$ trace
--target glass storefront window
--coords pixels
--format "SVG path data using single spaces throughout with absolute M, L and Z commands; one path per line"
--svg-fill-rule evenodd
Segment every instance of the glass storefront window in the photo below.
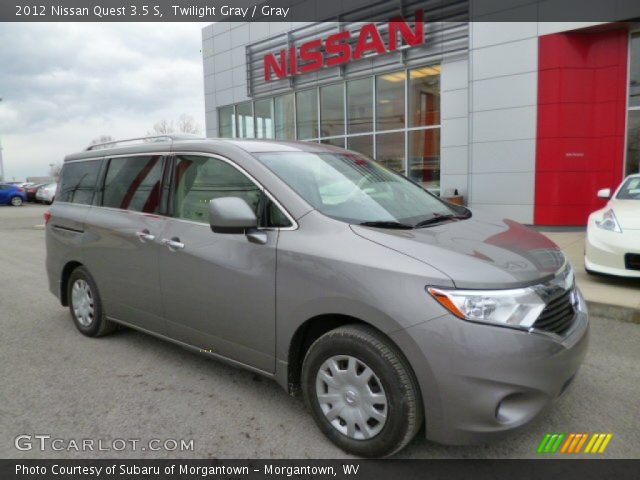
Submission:
M 271 99 L 266 99 L 257 101 L 254 103 L 255 133 L 256 138 L 270 139 L 274 138 L 273 119 L 273 103 Z
M 236 130 L 238 138 L 254 138 L 254 129 L 253 106 L 251 101 L 236 105 L 236 119 L 237 123 Z
M 364 79 L 349 81 L 346 83 L 347 95 L 347 113 L 348 133 L 350 134 L 370 132 L 373 131 L 373 83 L 372 78 L 364 78 Z
M 276 139 L 295 140 L 294 109 L 294 97 L 292 93 L 290 94 L 282 95 L 274 98 L 275 137 Z
M 630 65 L 629 80 L 630 84 L 629 89 L 630 96 L 629 101 L 629 106 L 633 107 L 636 106 L 640 107 L 640 32 L 632 34 L 630 46 Z
M 300 140 L 310 139 L 318 137 L 318 108 L 317 89 L 301 91 L 296 93 L 296 111 L 297 133 L 297 138 Z
M 629 112 L 627 138 L 627 149 L 625 175 L 640 173 L 640 110 L 630 110 Z
M 397 172 L 404 173 L 405 143 L 405 132 L 392 132 L 394 133 L 380 134 L 376 135 L 376 160 L 387 167 Z
M 376 131 L 400 129 L 405 128 L 405 83 L 406 75 L 404 71 L 403 71 L 376 76 Z
M 440 181 L 440 86 L 441 65 L 431 65 L 317 87 L 225 107 L 218 109 L 221 136 L 248 138 L 265 138 L 311 140 L 353 150 L 376 160 L 390 168 L 406 175 L 430 189 L 438 189 Z M 634 153 L 629 156 L 637 171 L 637 141 Z
M 321 143 L 336 146 L 341 148 L 345 148 L 345 138 L 343 137 L 339 137 L 337 138 L 323 139 L 322 138 Z
M 230 138 L 235 137 L 235 125 L 234 106 L 233 105 L 229 106 L 218 108 L 218 123 L 219 137 L 226 138 Z
M 348 137 L 348 144 L 347 148 L 354 151 L 358 152 L 370 158 L 373 158 L 373 135 L 361 135 L 359 136 Z
M 340 135 L 344 134 L 344 127 L 345 123 L 344 114 L 344 83 L 319 88 L 320 90 L 320 107 L 321 129 L 320 136 L 324 137 Z
M 440 66 L 428 66 L 414 69 L 409 72 L 408 99 L 409 114 L 408 118 L 409 122 L 409 127 L 440 125 Z
M 440 183 L 440 128 L 433 128 L 431 129 L 410 131 L 408 147 L 409 151 L 409 159 L 408 176 L 413 180 L 419 183 L 424 187 L 430 189 L 439 189 Z

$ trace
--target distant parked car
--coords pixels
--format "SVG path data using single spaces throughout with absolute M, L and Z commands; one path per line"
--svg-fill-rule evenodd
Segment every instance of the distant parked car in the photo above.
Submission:
M 635 174 L 627 177 L 618 188 L 612 196 L 610 187 L 597 192 L 599 197 L 609 199 L 607 205 L 602 209 L 592 213 L 588 221 L 585 250 L 585 267 L 587 272 L 619 276 L 640 278 L 640 174 Z
M 44 203 L 49 204 L 53 203 L 57 189 L 57 183 L 51 183 L 43 186 L 38 189 L 36 193 L 36 200 Z
M 26 191 L 22 188 L 12 184 L 0 184 L 0 205 L 5 205 L 20 206 L 27 201 L 27 196 Z
M 41 183 L 39 184 L 34 184 L 26 188 L 27 196 L 27 201 L 31 202 L 35 202 L 36 200 L 36 196 L 37 190 L 41 187 L 45 186 L 46 184 Z

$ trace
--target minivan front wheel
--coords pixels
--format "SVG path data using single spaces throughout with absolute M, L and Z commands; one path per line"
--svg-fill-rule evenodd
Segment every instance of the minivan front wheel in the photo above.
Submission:
M 372 328 L 359 325 L 347 325 L 328 332 L 313 343 L 309 349 L 303 363 L 302 384 L 305 401 L 319 427 L 330 440 L 347 452 L 365 457 L 380 457 L 390 455 L 400 450 L 415 436 L 422 423 L 423 415 L 419 389 L 410 367 L 402 355 L 392 343 Z
M 83 334 L 90 337 L 98 337 L 111 332 L 116 329 L 116 324 L 106 319 L 97 286 L 95 282 L 85 267 L 81 266 L 75 269 L 70 276 L 67 286 L 67 297 L 69 301 L 69 307 L 72 318 L 78 330 Z

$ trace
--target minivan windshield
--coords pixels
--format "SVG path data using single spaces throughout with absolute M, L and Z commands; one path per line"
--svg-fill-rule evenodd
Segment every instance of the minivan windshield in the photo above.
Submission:
M 432 225 L 451 219 L 467 218 L 470 214 L 468 210 L 448 205 L 413 182 L 370 159 L 352 152 L 270 152 L 257 154 L 258 159 L 277 175 L 318 211 L 330 217 L 346 222 L 388 228 L 416 228 Z

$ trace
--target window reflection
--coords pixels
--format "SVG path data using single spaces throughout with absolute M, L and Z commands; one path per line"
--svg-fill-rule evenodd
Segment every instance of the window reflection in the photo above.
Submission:
M 296 93 L 296 106 L 297 138 L 301 140 L 310 139 L 318 137 L 318 110 L 317 89 L 302 91 Z
M 406 73 L 403 71 L 376 76 L 376 131 L 387 130 L 400 129 L 405 127 L 405 103 L 404 98 Z
M 294 110 L 294 99 L 293 94 L 280 95 L 282 96 L 275 97 L 274 102 L 275 130 L 275 138 L 280 139 L 291 140 L 295 139 Z
M 254 105 L 255 127 L 255 134 L 256 138 L 263 138 L 270 139 L 274 138 L 273 119 L 273 103 L 271 99 L 266 99 L 264 100 L 256 101 Z
M 630 110 L 629 113 L 627 139 L 627 150 L 626 167 L 625 171 L 626 175 L 632 174 L 640 172 L 640 110 Z
M 325 137 L 335 136 L 344 134 L 344 127 L 345 123 L 344 114 L 344 84 L 337 84 L 320 88 L 320 103 L 321 109 L 320 113 L 321 123 L 321 132 L 320 136 Z
M 358 152 L 370 158 L 373 158 L 373 135 L 362 135 L 360 136 L 348 137 L 348 149 Z
M 343 137 L 339 137 L 337 138 L 323 139 L 322 138 L 321 143 L 336 146 L 341 148 L 345 148 L 345 138 Z
M 235 128 L 234 105 L 230 106 L 222 107 L 218 109 L 219 117 L 218 122 L 219 128 L 219 136 L 225 138 L 230 138 L 235 137 Z
M 380 134 L 376 135 L 376 160 L 391 169 L 397 172 L 404 173 L 405 143 L 405 132 L 392 132 L 394 133 Z
M 433 128 L 433 129 L 409 131 L 409 177 L 429 189 L 439 189 L 440 183 L 440 128 Z
M 409 127 L 428 126 L 440 124 L 440 66 L 429 66 L 411 70 L 409 76 Z
M 236 116 L 237 126 L 236 124 L 237 137 L 242 138 L 254 138 L 254 130 L 253 107 L 251 101 L 236 105 Z
M 364 78 L 366 79 L 355 80 L 347 82 L 348 133 L 352 134 L 369 132 L 373 131 L 373 83 L 372 78 Z

